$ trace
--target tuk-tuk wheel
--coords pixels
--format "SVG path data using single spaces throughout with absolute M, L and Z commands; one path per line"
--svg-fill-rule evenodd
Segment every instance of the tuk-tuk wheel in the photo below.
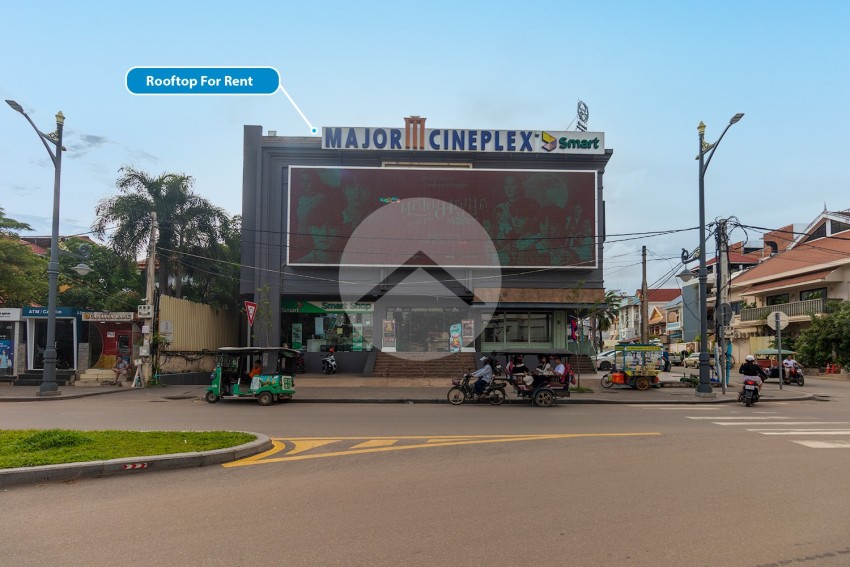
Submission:
M 269 392 L 265 391 L 258 394 L 258 401 L 259 405 L 263 406 L 267 406 L 271 405 L 274 401 L 274 396 Z
M 220 397 L 213 392 L 211 391 L 207 391 L 205 395 L 205 400 L 209 403 L 215 403 L 219 401 Z
M 555 400 L 555 396 L 553 391 L 547 388 L 543 388 L 536 391 L 533 395 L 533 403 L 538 407 L 548 407 L 552 405 Z
M 650 383 L 648 378 L 644 376 L 636 377 L 635 384 L 635 388 L 642 391 L 646 390 L 650 387 Z

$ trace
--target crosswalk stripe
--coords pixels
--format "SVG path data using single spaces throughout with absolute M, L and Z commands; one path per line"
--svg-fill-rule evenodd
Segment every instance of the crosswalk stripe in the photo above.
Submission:
M 849 423 L 845 421 L 839 422 L 830 422 L 808 421 L 803 421 L 799 422 L 771 422 L 771 425 L 821 425 L 819 424 L 830 425 L 846 424 Z M 712 422 L 712 423 L 725 426 L 742 425 L 748 426 L 761 425 L 765 425 L 765 422 L 732 422 L 725 421 L 721 422 Z
M 786 416 L 782 416 L 746 417 L 717 416 L 716 416 L 685 416 L 689 419 L 696 420 L 717 420 L 715 419 L 724 420 L 765 420 L 786 419 L 790 419 Z
M 824 441 L 792 441 L 795 443 L 803 445 L 811 448 L 822 449 L 839 448 L 846 449 L 850 449 L 850 442 L 846 441 L 834 441 L 830 442 Z
M 755 430 L 751 429 L 747 431 L 755 431 L 765 435 L 810 435 L 814 436 L 819 435 L 850 435 L 850 430 L 805 430 L 777 431 Z

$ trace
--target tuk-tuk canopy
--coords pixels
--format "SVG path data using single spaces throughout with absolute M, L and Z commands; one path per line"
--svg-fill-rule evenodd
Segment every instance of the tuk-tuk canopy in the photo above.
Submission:
M 755 352 L 754 355 L 759 356 L 777 356 L 778 350 L 774 348 L 772 349 L 762 349 Z M 782 356 L 791 355 L 795 355 L 797 351 L 782 349 L 781 354 Z

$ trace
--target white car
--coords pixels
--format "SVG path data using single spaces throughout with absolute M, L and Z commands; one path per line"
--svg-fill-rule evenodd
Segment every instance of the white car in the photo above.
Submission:
M 616 350 L 609 350 L 600 353 L 593 357 L 595 367 L 599 370 L 603 370 L 606 371 L 611 370 L 615 363 Z

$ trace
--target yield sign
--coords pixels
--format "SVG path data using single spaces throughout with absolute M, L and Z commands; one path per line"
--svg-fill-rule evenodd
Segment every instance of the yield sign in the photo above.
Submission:
M 252 327 L 257 308 L 257 304 L 249 301 L 245 301 L 244 304 L 248 319 L 248 322 Z

